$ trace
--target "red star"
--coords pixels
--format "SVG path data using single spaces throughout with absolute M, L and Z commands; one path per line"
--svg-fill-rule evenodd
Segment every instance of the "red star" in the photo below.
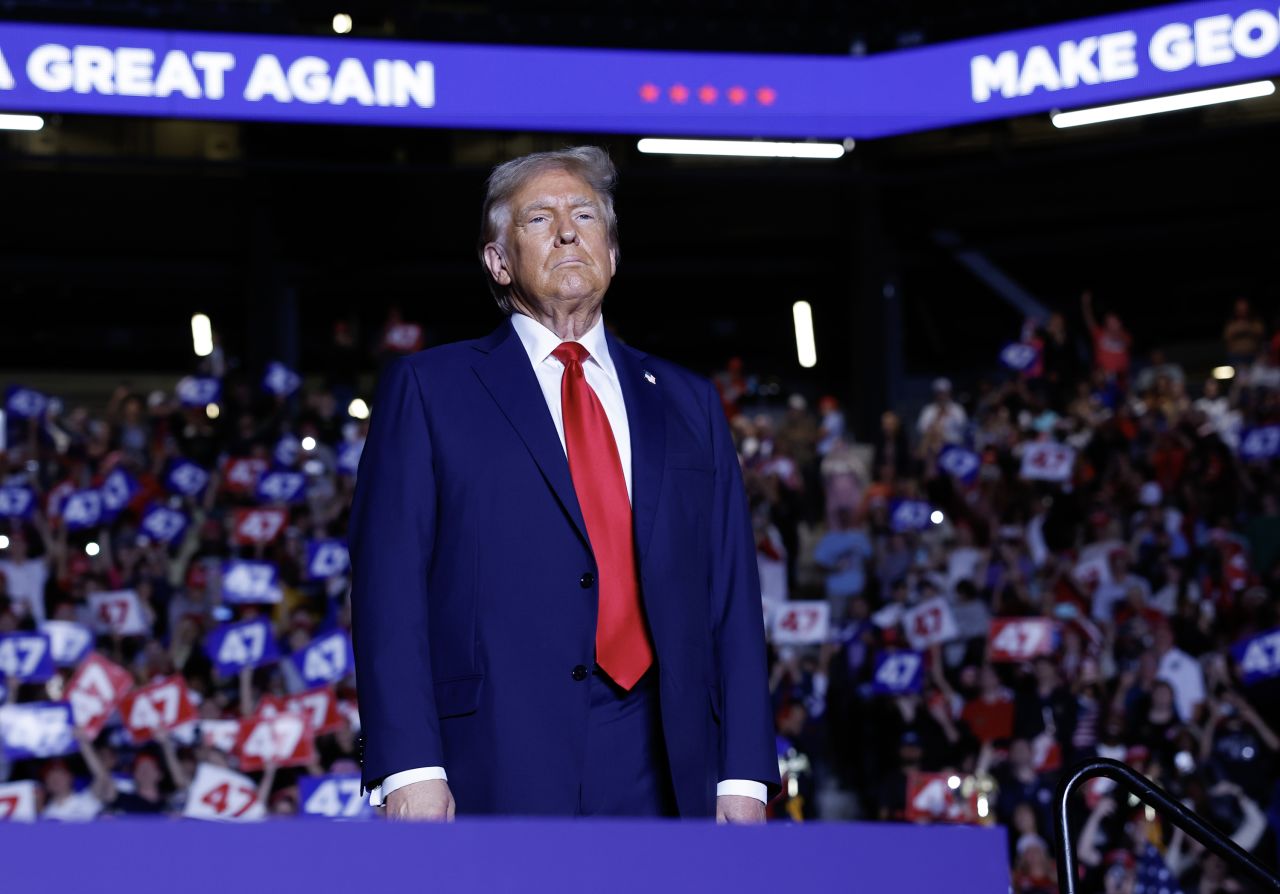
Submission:
M 760 87 L 756 92 L 756 98 L 759 103 L 767 106 L 773 104 L 776 99 L 777 95 L 776 91 L 770 87 Z
M 727 98 L 731 104 L 738 105 L 742 104 L 747 99 L 747 92 L 742 86 L 732 86 L 727 92 Z
M 645 83 L 640 88 L 639 93 L 641 98 L 644 102 L 651 103 L 658 100 L 661 92 L 658 86 L 652 83 Z
M 718 92 L 717 88 L 711 85 L 703 85 L 698 92 L 698 99 L 704 104 L 710 104 L 715 102 L 718 97 Z
M 686 102 L 689 96 L 689 92 L 688 88 L 681 84 L 676 84 L 669 89 L 668 94 L 671 101 L 678 104 L 682 104 Z

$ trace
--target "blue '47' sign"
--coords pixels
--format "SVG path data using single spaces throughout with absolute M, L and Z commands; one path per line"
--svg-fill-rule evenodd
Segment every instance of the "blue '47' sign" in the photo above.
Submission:
M 307 817 L 331 819 L 361 819 L 370 817 L 373 813 L 367 799 L 361 796 L 361 780 L 358 774 L 334 774 L 322 776 L 305 776 L 299 779 L 300 814 Z
M 265 617 L 244 622 L 222 625 L 210 633 L 205 642 L 205 650 L 220 674 L 231 677 L 245 667 L 256 667 L 278 660 L 279 654 L 270 621 Z
M 354 670 L 354 659 L 350 639 L 345 632 L 340 630 L 319 636 L 301 650 L 293 655 L 292 659 L 308 687 L 313 687 L 340 681 Z
M 1237 643 L 1230 651 L 1241 669 L 1242 681 L 1246 684 L 1253 684 L 1280 674 L 1280 629 L 1276 629 Z
M 878 658 L 872 680 L 871 690 L 874 694 L 897 695 L 921 692 L 923 682 L 923 653 L 914 651 L 882 652 Z
M 55 673 L 54 665 L 49 637 L 42 633 L 16 632 L 0 634 L 0 677 L 13 678 L 26 682 L 40 682 L 49 680 Z
M 1242 459 L 1249 460 L 1261 460 L 1274 458 L 1280 454 L 1280 424 L 1249 429 L 1242 434 L 1239 445 L 1239 454 Z
M 348 548 L 345 542 L 339 539 L 309 540 L 306 548 L 307 556 L 306 570 L 308 579 L 314 580 L 331 578 L 346 573 L 350 565 Z

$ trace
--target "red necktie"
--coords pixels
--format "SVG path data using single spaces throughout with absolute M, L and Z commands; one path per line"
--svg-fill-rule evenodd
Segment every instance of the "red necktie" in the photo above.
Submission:
M 599 593 L 596 639 L 596 663 L 622 688 L 629 691 L 651 665 L 653 658 L 640 603 L 634 546 L 632 513 L 618 448 L 602 404 L 586 380 L 582 363 L 591 355 L 577 342 L 564 342 L 551 353 L 565 365 L 561 387 L 563 423 L 570 472 L 597 565 Z

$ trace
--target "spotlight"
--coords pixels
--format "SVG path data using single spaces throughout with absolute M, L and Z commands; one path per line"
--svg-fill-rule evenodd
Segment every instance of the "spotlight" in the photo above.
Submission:
M 350 403 L 348 409 L 349 416 L 358 420 L 363 420 L 368 418 L 370 414 L 369 408 L 366 402 L 360 398 L 355 398 Z
M 95 557 L 100 553 L 100 545 L 96 542 L 88 542 L 85 546 L 85 551 L 88 556 Z
M 347 34 L 351 32 L 353 25 L 352 17 L 348 14 L 344 13 L 338 13 L 333 16 L 332 23 L 332 28 L 335 33 L 340 34 Z

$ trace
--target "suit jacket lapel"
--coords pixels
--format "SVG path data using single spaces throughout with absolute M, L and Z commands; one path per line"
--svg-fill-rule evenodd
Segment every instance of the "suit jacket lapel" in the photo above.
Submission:
M 585 525 L 573 486 L 567 461 L 544 397 L 526 352 L 508 320 L 487 339 L 479 343 L 480 350 L 488 352 L 474 366 L 477 375 L 525 444 L 545 479 L 574 525 L 579 536 L 589 546 Z
M 644 562 L 656 519 L 665 463 L 665 415 L 661 384 L 644 378 L 647 371 L 641 362 L 646 355 L 619 342 L 611 335 L 607 335 L 609 349 L 619 380 L 627 412 L 632 462 L 632 501 L 636 544 L 640 563 Z

